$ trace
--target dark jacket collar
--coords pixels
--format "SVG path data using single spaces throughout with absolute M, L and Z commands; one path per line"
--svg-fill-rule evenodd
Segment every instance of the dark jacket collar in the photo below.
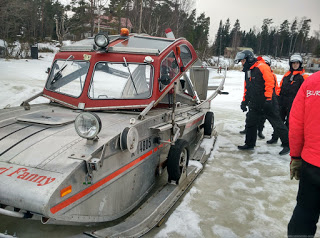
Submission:
M 245 72 L 251 69 L 249 68 L 256 63 L 254 62 L 257 62 L 257 60 L 255 57 L 254 60 L 251 62 L 249 63 L 247 60 L 243 66 L 243 70 L 241 71 Z

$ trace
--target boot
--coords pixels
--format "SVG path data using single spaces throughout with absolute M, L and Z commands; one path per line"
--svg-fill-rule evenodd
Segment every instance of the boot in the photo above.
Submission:
M 285 155 L 289 153 L 290 152 L 290 148 L 288 146 L 284 146 L 283 149 L 278 153 L 281 155 Z
M 266 142 L 268 143 L 266 144 L 273 144 L 277 143 L 278 139 L 279 138 L 275 139 L 277 138 L 272 138 Z
M 265 137 L 262 133 L 262 131 L 258 131 L 258 137 L 261 139 L 265 139 Z
M 250 146 L 246 144 L 242 146 L 238 146 L 238 149 L 241 150 L 253 150 L 254 148 L 254 146 Z
M 246 129 L 243 130 L 238 133 L 242 134 L 246 134 Z

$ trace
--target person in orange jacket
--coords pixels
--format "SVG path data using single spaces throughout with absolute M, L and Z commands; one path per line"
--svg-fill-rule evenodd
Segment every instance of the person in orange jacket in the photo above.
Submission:
M 261 57 L 256 58 L 261 61 L 266 63 L 270 68 L 273 75 L 275 87 L 274 89 L 275 91 L 277 100 L 278 100 L 280 91 L 280 89 L 277 79 L 276 75 L 274 74 L 271 68 L 271 58 L 268 56 L 265 56 Z M 272 134 L 272 138 L 278 138 L 278 137 L 274 130 Z M 280 109 L 278 104 L 275 104 L 275 107 L 276 105 L 278 112 Z M 270 140 L 266 142 L 268 143 L 268 145 Z
M 289 129 L 289 116 L 292 104 L 297 93 L 299 89 L 304 81 L 308 76 L 302 66 L 303 61 L 301 55 L 295 54 L 290 57 L 289 63 L 290 67 L 289 71 L 283 76 L 280 84 L 279 99 L 280 115 L 282 120 Z M 271 139 L 266 142 L 269 144 L 277 143 L 278 139 L 278 135 L 274 133 Z
M 262 62 L 264 62 L 269 66 L 272 73 L 274 79 L 275 91 L 276 95 L 279 96 L 280 90 L 280 89 L 277 79 L 276 75 L 274 74 L 271 68 L 271 58 L 268 56 L 264 56 L 260 57 L 261 56 L 257 57 L 257 61 L 258 60 Z
M 265 137 L 263 134 L 264 124 L 266 120 L 266 118 L 264 115 L 260 115 L 262 116 L 258 119 L 258 126 L 257 124 L 258 133 L 259 134 L 257 134 L 260 139 L 264 139 Z M 266 56 L 261 57 L 260 55 L 258 58 L 257 56 L 257 60 L 261 62 L 265 63 L 270 66 L 271 66 L 271 61 L 270 57 Z M 275 82 L 275 91 L 278 97 L 278 95 L 279 88 L 276 76 L 273 72 L 274 71 L 270 70 L 272 71 Z M 240 134 L 246 134 L 246 126 L 245 129 L 241 131 L 240 130 Z M 245 107 L 243 111 L 243 112 L 247 111 Z M 247 112 L 246 117 L 247 119 L 248 114 Z M 271 69 L 271 67 L 269 68 Z
M 277 101 L 275 91 L 274 77 L 269 66 L 263 62 L 257 60 L 254 56 L 253 52 L 245 49 L 244 51 L 238 52 L 235 58 L 235 63 L 241 62 L 243 66 L 243 72 L 245 72 L 245 84 L 243 100 L 240 107 L 243 111 L 248 105 L 249 109 L 248 116 L 246 122 L 247 131 L 246 134 L 245 144 L 237 147 L 240 150 L 253 150 L 256 143 L 257 135 L 257 126 L 260 115 L 265 115 L 268 120 L 271 124 L 275 131 L 280 137 L 284 147 L 278 154 L 283 155 L 290 153 L 288 138 L 288 130 L 281 120 L 277 106 Z

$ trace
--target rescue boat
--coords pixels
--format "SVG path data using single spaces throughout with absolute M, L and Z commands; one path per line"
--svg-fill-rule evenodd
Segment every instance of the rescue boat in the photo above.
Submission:
M 206 160 L 204 151 L 199 146 L 204 137 L 215 136 L 214 125 L 214 114 L 210 109 L 211 101 L 223 90 L 224 78 L 208 98 L 208 69 L 202 66 L 193 47 L 186 39 L 164 38 L 138 34 L 129 34 L 126 29 L 121 34 L 110 36 L 105 33 L 99 33 L 93 38 L 86 39 L 69 46 L 64 46 L 55 56 L 43 91 L 22 103 L 20 107 L 0 109 L 0 214 L 29 219 L 40 219 L 43 224 L 88 224 L 112 221 L 127 215 L 147 200 L 158 201 L 142 207 L 150 212 L 149 216 L 158 223 L 195 178 L 200 168 L 190 161 L 197 161 L 201 166 Z M 50 99 L 50 103 L 38 104 L 30 104 L 31 101 L 40 96 Z M 143 234 L 146 226 L 136 226 L 136 234 Z M 111 230 L 101 233 L 104 237 Z M 119 230 L 123 230 L 120 224 Z

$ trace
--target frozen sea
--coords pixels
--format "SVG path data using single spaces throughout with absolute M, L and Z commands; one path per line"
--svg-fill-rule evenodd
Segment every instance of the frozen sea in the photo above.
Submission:
M 215 114 L 215 124 L 218 136 L 215 146 L 203 171 L 189 190 L 170 213 L 165 223 L 149 232 L 145 237 L 169 238 L 179 238 L 183 237 L 192 238 L 202 237 L 223 238 L 230 238 L 243 237 L 247 238 L 280 237 L 286 237 L 287 225 L 295 205 L 295 200 L 298 187 L 298 181 L 289 179 L 289 155 L 281 156 L 277 154 L 281 150 L 280 143 L 273 145 L 267 145 L 266 140 L 271 138 L 272 130 L 270 124 L 266 122 L 264 132 L 266 139 L 258 139 L 256 149 L 250 152 L 243 152 L 238 150 L 236 146 L 244 143 L 244 136 L 238 133 L 244 128 L 245 113 L 240 110 L 240 103 L 242 99 L 244 74 L 239 71 L 228 71 L 224 89 L 229 95 L 220 95 L 212 101 L 212 110 Z M 18 106 L 22 101 L 39 92 L 43 89 L 47 76 L 46 69 L 51 66 L 53 54 L 41 54 L 41 58 L 37 60 L 8 60 L 0 59 L 0 108 Z M 17 236 L 30 238 L 43 237 L 70 237 L 89 229 L 85 227 L 71 227 L 51 225 L 43 225 L 37 221 L 21 220 L 0 215 L 0 233 L 6 230 L 12 235 L 15 231 Z M 216 80 L 217 72 L 210 70 L 210 83 Z M 208 146 L 211 142 L 208 138 L 202 146 Z M 47 100 L 41 98 L 34 101 L 38 103 Z M 277 75 L 279 81 L 283 75 Z

